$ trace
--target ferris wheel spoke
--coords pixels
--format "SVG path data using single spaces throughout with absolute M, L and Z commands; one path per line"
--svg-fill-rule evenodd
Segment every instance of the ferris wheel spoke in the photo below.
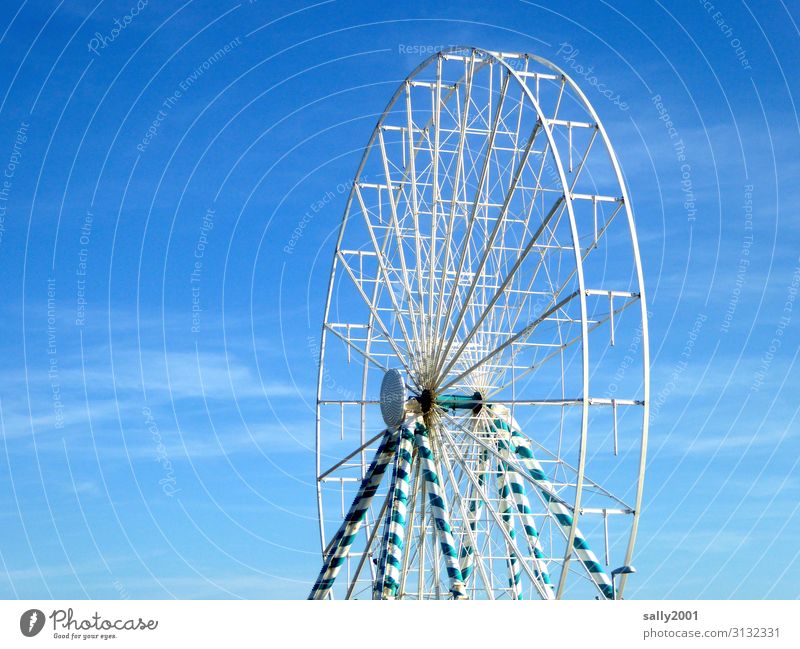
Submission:
M 482 277 L 483 269 L 490 259 L 498 266 L 503 260 L 503 254 L 498 252 L 493 246 L 498 233 L 505 235 L 504 227 L 509 205 L 501 205 L 501 212 L 491 233 L 486 229 L 482 234 L 491 240 L 479 251 L 473 235 L 466 243 L 469 259 L 481 257 L 480 265 L 477 269 L 469 262 L 469 273 L 473 275 L 473 279 L 463 290 L 460 281 L 451 283 L 449 294 L 444 290 L 439 302 L 443 304 L 446 298 L 453 304 L 460 303 L 455 326 L 450 320 L 453 309 L 449 309 L 444 319 L 441 314 L 436 318 L 440 333 L 437 339 L 441 339 L 449 326 L 453 332 L 446 338 L 435 356 L 436 367 L 440 369 L 446 358 L 454 339 L 465 319 L 467 313 L 471 314 L 473 322 L 476 317 L 476 305 L 473 297 L 479 289 L 478 302 L 485 303 L 488 282 L 495 281 L 494 274 L 487 273 Z M 510 202 L 516 190 L 516 184 L 519 180 L 519 176 L 510 172 L 514 166 L 510 160 L 504 169 L 498 168 L 497 178 L 489 189 L 501 188 L 507 175 L 515 185 L 505 194 L 504 203 Z M 450 268 L 443 268 L 443 281 Z M 522 149 L 521 151 L 530 154 L 530 149 Z M 499 241 L 498 246 L 505 246 L 504 241 Z
M 384 430 L 368 440 L 346 456 L 337 462 L 324 472 L 317 476 L 317 480 L 322 480 L 342 466 L 345 463 L 366 449 L 379 439 L 386 435 Z
M 433 115 L 434 143 L 432 155 L 432 188 L 431 211 L 431 230 L 432 234 L 429 246 L 429 264 L 431 269 L 429 273 L 429 282 L 431 282 L 436 258 L 436 245 L 438 234 L 438 220 L 437 216 L 440 197 L 439 175 L 440 153 L 441 113 L 442 59 L 439 55 L 436 62 L 436 74 L 435 87 L 433 93 Z M 432 355 L 434 345 L 432 324 L 433 302 L 433 291 L 428 291 L 428 325 L 427 330 L 428 344 L 425 349 L 426 356 Z M 421 279 L 422 271 L 417 274 Z
M 501 473 L 503 480 L 501 487 L 504 497 L 508 500 L 511 511 L 516 510 L 516 514 L 520 517 L 522 527 L 526 537 L 535 568 L 535 573 L 544 585 L 545 599 L 555 599 L 555 592 L 550 577 L 540 539 L 527 496 L 523 480 L 519 474 L 506 464 L 503 464 Z M 507 454 L 507 445 L 503 452 Z
M 531 284 L 542 269 L 544 269 L 546 280 L 549 286 L 550 293 L 547 302 L 543 304 L 542 308 L 554 308 L 558 310 L 556 300 L 571 283 L 571 276 L 562 282 L 560 287 L 556 288 L 546 264 L 542 255 L 533 272 Z M 517 358 L 524 350 L 526 337 L 524 336 L 516 347 L 512 344 L 511 349 L 506 358 L 506 366 L 512 369 L 512 379 L 504 387 L 513 387 L 515 382 L 521 379 L 522 375 L 516 374 L 517 364 Z M 513 317 L 508 313 L 504 313 L 503 318 L 508 326 L 503 328 L 503 321 L 499 325 L 499 329 L 513 331 L 517 326 L 518 321 L 523 312 L 522 307 L 518 306 Z M 553 316 L 552 321 L 555 326 L 559 347 L 563 347 L 563 339 L 564 335 L 562 322 L 565 318 Z M 501 381 L 508 369 L 498 369 L 496 380 Z M 535 358 L 529 362 L 535 365 Z M 552 320 L 548 315 L 547 319 Z M 578 339 L 582 340 L 579 334 Z M 496 394 L 497 390 L 491 393 Z
M 460 510 L 463 529 L 463 534 L 467 538 L 462 540 L 462 548 L 459 554 L 459 568 L 461 572 L 463 582 L 466 586 L 473 567 L 476 566 L 489 598 L 494 600 L 493 594 L 482 556 L 479 550 L 474 525 L 479 515 L 479 510 L 473 511 L 471 515 L 464 503 L 452 465 L 447 452 L 442 444 L 436 443 L 438 454 L 441 458 L 449 479 L 456 503 Z M 465 573 L 466 569 L 470 571 Z
M 567 548 L 562 569 L 562 575 L 559 585 L 559 592 L 563 589 L 565 573 L 573 552 L 605 598 L 613 599 L 614 595 L 609 577 L 594 554 L 585 538 L 577 526 L 578 514 L 574 509 L 569 510 L 560 502 L 547 498 L 549 508 L 568 540 L 573 538 L 572 547 Z M 535 481 L 541 490 L 553 491 L 553 486 L 542 466 L 535 457 L 526 438 L 514 430 L 518 427 L 506 410 L 506 414 L 500 414 L 494 424 L 507 430 L 511 437 L 511 443 L 515 445 L 515 451 Z
M 519 373 L 515 375 L 514 379 L 488 392 L 484 396 L 484 400 L 491 401 L 493 396 L 500 394 L 511 387 L 514 382 L 519 381 L 525 377 L 535 372 L 556 356 L 563 356 L 563 352 L 570 347 L 582 341 L 582 334 L 578 334 L 570 339 L 561 343 L 554 351 L 547 355 L 538 362 L 523 370 Z M 632 294 L 628 294 L 629 299 L 613 311 L 615 317 L 621 314 L 631 306 L 639 301 L 639 297 L 631 293 Z M 587 332 L 591 333 L 605 324 L 611 322 L 611 314 L 599 319 L 588 327 Z M 641 402 L 632 399 L 633 405 L 642 405 Z M 624 403 L 625 399 L 620 399 L 619 402 Z M 582 404 L 582 399 L 578 401 Z
M 507 71 L 503 78 L 501 89 L 488 137 L 486 147 L 482 156 L 481 169 L 475 193 L 475 197 L 471 207 L 463 244 L 452 287 L 459 287 L 461 277 L 466 259 L 469 254 L 472 234 L 477 217 L 478 207 L 482 196 L 490 165 L 490 161 L 505 100 L 511 75 Z M 449 322 L 451 317 L 456 293 L 454 288 L 450 295 L 445 313 L 445 322 Z
M 354 191 L 375 252 L 377 263 L 385 282 L 386 290 L 389 295 L 396 314 L 398 315 L 397 320 L 400 326 L 407 349 L 412 350 L 413 348 L 405 323 L 400 306 L 397 301 L 395 293 L 392 287 L 392 282 L 384 261 L 384 252 L 380 247 L 371 222 L 368 216 L 368 212 L 359 186 L 355 183 Z M 385 246 L 388 239 L 388 231 L 384 245 Z M 412 327 L 415 324 L 413 318 L 411 318 Z
M 459 382 L 492 359 L 515 342 L 526 339 L 531 333 L 551 316 L 561 309 L 579 294 L 578 290 L 573 292 L 548 309 L 521 330 L 507 338 L 499 345 L 479 360 L 442 386 L 440 390 L 446 390 Z
M 407 120 L 409 153 L 407 169 L 411 187 L 411 215 L 413 220 L 414 240 L 416 260 L 422 259 L 422 248 L 419 219 L 419 211 L 416 166 L 416 153 L 414 145 L 414 124 L 412 111 L 411 86 L 408 81 L 405 88 L 406 120 Z M 422 284 L 422 273 L 418 271 L 416 275 L 419 306 L 421 315 L 424 309 L 424 292 Z M 385 146 L 381 140 L 382 153 L 384 157 L 387 180 L 391 188 L 391 183 L 388 179 L 388 166 L 386 166 Z M 420 315 L 420 329 L 425 327 L 424 318 Z M 402 247 L 402 242 L 399 238 L 397 242 L 398 248 Z
M 510 188 L 507 192 L 503 203 L 492 230 L 486 243 L 483 255 L 473 273 L 473 278 L 453 326 L 453 331 L 457 331 L 471 302 L 470 301 L 475 289 L 482 277 L 484 268 L 488 260 L 491 251 L 498 234 L 504 226 L 506 216 L 510 207 L 512 198 L 525 168 L 535 140 L 540 130 L 539 123 L 537 123 L 526 144 L 521 158 L 514 173 Z M 441 356 L 446 358 L 452 344 L 453 335 L 442 349 Z
M 454 160 L 455 174 L 451 189 L 452 193 L 446 230 L 443 252 L 444 257 L 441 268 L 441 275 L 439 287 L 440 292 L 436 310 L 435 325 L 435 334 L 437 341 L 440 336 L 440 321 L 442 314 L 443 296 L 449 264 L 453 232 L 455 228 L 456 207 L 459 194 L 459 185 L 463 183 L 463 173 L 464 165 L 463 160 L 467 126 L 469 122 L 470 107 L 472 103 L 472 80 L 475 69 L 475 55 L 474 50 L 468 64 L 465 60 L 464 103 L 459 124 L 459 130 L 458 143 Z M 430 265 L 431 273 L 431 286 L 435 289 L 435 272 L 437 267 L 435 257 Z M 432 298 L 435 291 L 431 291 Z
M 530 279 L 525 290 L 530 292 L 543 269 L 552 297 L 551 302 L 554 302 L 573 277 L 569 275 L 561 284 L 560 290 L 556 292 L 556 287 L 551 279 L 547 264 L 548 260 L 547 248 L 553 246 L 555 241 L 556 248 L 560 247 L 556 239 L 556 233 L 562 218 L 566 211 L 563 196 L 559 199 L 563 205 L 558 211 L 551 228 L 549 221 L 545 226 L 544 230 L 548 231 L 548 236 L 539 252 L 539 258 L 530 273 Z M 524 304 L 520 301 L 513 309 L 508 309 L 507 322 L 509 330 L 514 330 L 523 312 Z M 526 258 L 530 251 L 524 253 Z M 543 232 L 538 232 L 539 238 Z M 513 319 L 511 314 L 513 310 Z
M 485 490 L 480 484 L 476 477 L 465 461 L 463 454 L 447 429 L 443 426 L 441 430 L 444 436 L 447 440 L 454 455 L 462 467 L 476 491 L 486 504 L 486 509 L 496 526 L 501 533 L 506 543 L 511 547 L 515 546 L 514 540 L 510 535 L 500 515 L 492 505 Z M 521 562 L 521 566 L 539 592 L 544 596 L 542 589 L 542 585 L 539 583 L 530 567 L 525 562 Z
M 547 264 L 548 258 L 547 250 L 554 247 L 557 251 L 563 247 L 556 242 L 556 236 L 560 222 L 566 210 L 565 195 L 562 193 L 547 213 L 544 220 L 524 249 L 520 251 L 519 257 L 503 282 L 514 279 L 518 274 L 518 270 L 533 248 L 537 246 L 537 241 L 546 230 L 549 234 L 539 250 L 539 258 L 534 267 L 529 271 L 530 278 L 524 291 L 530 292 L 543 269 L 552 295 L 549 304 L 554 304 L 561 293 L 571 282 L 574 272 L 561 282 L 561 287 L 557 290 L 550 276 Z M 518 301 L 516 305 L 503 311 L 503 317 L 506 321 L 509 330 L 514 330 L 526 304 L 522 301 Z M 498 299 L 503 294 L 498 290 Z M 553 218 L 555 218 L 552 227 L 550 223 Z M 558 332 L 561 339 L 561 327 Z M 516 354 L 512 352 L 512 361 Z M 561 255 L 558 259 L 560 267 Z M 502 327 L 503 321 L 498 324 Z M 573 249 L 571 244 L 569 250 Z M 540 177 L 542 171 L 540 167 Z
M 419 324 L 412 310 L 414 300 L 409 289 L 407 293 L 409 314 L 415 335 L 415 345 L 417 349 L 422 349 L 421 344 L 422 338 L 419 332 L 425 325 L 424 320 L 424 306 L 422 281 L 423 275 L 421 268 L 423 253 L 419 215 L 419 199 L 420 193 L 417 187 L 416 157 L 423 150 L 422 143 L 427 141 L 433 153 L 434 146 L 429 139 L 429 128 L 433 119 L 423 128 L 414 128 L 410 104 L 411 100 L 410 84 L 406 84 L 407 105 L 406 110 L 406 124 L 405 128 L 409 133 L 409 162 L 403 172 L 403 176 L 407 179 L 398 186 L 394 202 L 394 214 L 399 215 L 398 206 L 401 190 L 410 182 L 412 186 L 412 205 L 410 210 L 414 224 L 414 237 L 416 257 L 418 266 L 416 274 L 419 300 Z M 382 149 L 382 159 L 384 163 L 384 175 L 388 161 L 385 145 Z M 413 133 L 415 129 L 420 131 L 418 142 L 414 146 L 413 139 Z M 401 262 L 401 269 L 396 269 L 398 275 L 407 275 L 407 271 L 403 270 Z M 448 101 L 453 93 L 452 89 L 447 95 L 444 101 Z M 397 241 L 398 248 L 403 245 L 403 241 L 401 237 Z M 397 227 L 396 231 L 402 232 L 402 228 Z M 405 285 L 410 286 L 407 279 Z M 387 230 L 387 241 L 389 232 Z
M 453 327 L 456 331 L 470 319 L 474 321 L 477 316 L 477 309 L 487 300 L 487 287 L 496 281 L 497 271 L 504 261 L 505 237 L 505 222 L 506 209 L 495 222 L 494 233 L 501 232 L 503 236 L 493 245 L 485 245 L 481 251 L 474 235 L 470 247 L 474 249 L 474 254 L 470 254 L 469 269 L 472 279 L 464 292 L 460 286 L 454 286 L 457 296 L 456 304 L 462 304 L 456 317 L 462 320 Z M 487 197 L 496 191 L 504 191 L 504 200 L 509 200 L 513 194 L 505 193 L 505 178 L 508 177 L 514 180 L 513 163 L 510 159 L 507 164 L 501 167 L 495 155 L 494 168 L 496 175 L 493 181 L 486 186 Z M 487 218 L 482 218 L 481 238 L 489 240 L 493 235 L 488 228 L 489 223 Z M 440 359 L 446 358 L 449 348 L 443 343 L 436 358 L 437 367 L 443 363 Z M 475 269 L 474 260 L 482 257 L 487 270 Z M 491 204 L 487 201 L 487 211 Z
M 518 438 L 518 442 L 524 446 L 530 447 L 531 451 L 540 451 L 558 465 L 562 470 L 571 472 L 575 476 L 578 472 L 576 467 L 528 435 L 524 433 L 509 410 L 508 418 L 511 423 L 512 435 L 512 440 Z M 635 511 L 629 504 L 596 481 L 588 476 L 584 476 L 585 488 L 593 490 L 618 504 L 620 508 L 615 514 L 631 514 Z M 632 400 L 628 400 L 627 405 L 640 405 Z M 606 408 L 612 404 L 603 404 Z M 496 402 L 495 405 L 503 405 Z
M 515 163 L 518 153 L 517 149 L 519 144 L 519 136 L 522 129 L 524 110 L 527 98 L 524 92 L 521 92 L 519 97 L 517 115 L 516 121 L 514 144 L 515 151 L 512 152 L 512 159 Z M 527 72 L 529 60 L 525 59 L 523 73 Z
M 338 331 L 336 326 L 332 323 L 325 323 L 325 330 L 332 333 L 346 345 L 376 367 L 382 370 L 384 373 L 389 371 L 388 367 L 379 361 L 372 355 L 354 343 Z M 406 369 L 410 378 L 414 381 L 414 377 L 400 357 L 400 361 Z
M 529 240 L 524 249 L 499 286 L 479 317 L 473 323 L 472 327 L 462 341 L 460 346 L 447 365 L 439 372 L 439 380 L 445 377 L 460 358 L 469 343 L 478 331 L 486 318 L 500 299 L 505 293 L 506 289 L 529 253 L 554 216 L 564 209 L 563 195 L 552 206 L 538 228 Z M 450 348 L 458 333 L 461 318 L 459 318 L 454 326 L 450 337 L 441 358 L 446 359 Z M 467 303 L 465 302 L 462 314 Z M 469 300 L 470 294 L 465 298 Z
M 389 368 L 379 361 L 372 355 L 361 348 L 339 332 L 335 323 L 325 323 L 325 330 L 331 332 L 340 340 L 351 349 L 356 352 L 368 361 L 384 372 L 388 372 Z
M 555 489 L 549 484 L 544 486 L 537 482 L 535 478 L 531 476 L 525 466 L 521 464 L 517 459 L 507 458 L 497 449 L 485 441 L 461 423 L 443 412 L 443 417 L 449 421 L 476 444 L 493 456 L 496 461 L 502 461 L 507 463 L 528 481 L 539 489 L 543 491 L 545 499 L 553 500 L 569 510 L 573 510 L 572 506 L 561 498 Z
M 393 191 L 393 187 L 389 165 L 389 160 L 386 150 L 383 129 L 378 129 L 378 136 L 381 157 L 383 165 L 383 171 L 388 188 L 387 192 L 390 208 L 390 217 L 394 233 L 400 266 L 400 277 L 408 298 L 409 312 L 411 313 L 411 305 L 413 301 L 405 255 L 405 245 L 401 230 L 397 208 L 397 200 Z M 419 327 L 415 330 L 420 332 L 420 343 L 424 347 L 425 341 L 424 321 L 422 307 L 423 300 L 422 289 L 418 286 L 418 301 L 420 312 L 418 316 Z
M 561 282 L 560 287 L 556 290 L 554 283 L 550 280 L 550 284 L 552 295 L 552 301 L 555 301 L 570 283 L 577 273 L 577 268 L 570 272 Z M 614 218 L 622 208 L 621 201 L 602 229 L 598 230 L 598 234 L 595 237 L 595 243 L 604 235 Z M 544 254 L 534 270 L 532 274 L 531 285 L 540 271 L 543 267 L 548 275 L 547 267 L 543 265 L 544 259 Z M 588 256 L 593 249 L 593 246 L 589 246 L 581 253 L 581 263 L 585 262 Z M 517 309 L 511 328 L 515 327 L 522 312 L 521 305 Z M 552 231 L 549 239 L 546 245 L 552 244 L 555 237 L 555 231 Z M 575 340 L 571 341 L 570 344 L 582 340 L 579 335 Z
M 339 250 L 337 254 L 348 275 L 370 312 L 372 320 L 377 324 L 384 336 L 384 341 L 391 346 L 397 357 L 407 371 L 412 377 L 416 377 L 416 373 L 412 371 L 413 367 L 405 359 L 414 357 L 411 349 L 404 354 L 382 320 L 375 306 L 365 293 L 360 283 L 341 252 Z M 353 344 L 342 336 L 338 336 L 365 356 L 367 354 L 357 346 Z M 338 335 L 340 332 L 334 332 Z
M 505 279 L 509 281 L 513 279 L 515 274 L 522 262 L 536 244 L 543 231 L 547 230 L 552 217 L 557 215 L 556 221 L 557 225 L 564 211 L 563 206 L 559 209 L 564 199 L 563 191 L 548 211 L 541 210 L 545 217 L 525 249 L 521 249 L 512 271 L 508 273 Z M 531 214 L 539 194 L 544 198 L 545 189 L 542 184 L 542 177 L 550 148 L 550 144 L 548 140 L 541 155 L 541 162 L 534 178 L 534 187 L 530 200 L 530 206 L 526 213 L 527 226 L 530 222 Z M 459 333 L 459 325 L 452 327 L 450 336 L 442 348 L 444 351 L 437 358 L 440 369 L 447 358 L 447 354 Z M 471 303 L 471 291 L 464 297 L 458 286 L 454 286 L 453 290 L 461 299 L 463 313 L 468 306 L 475 308 Z M 534 270 L 529 284 L 532 286 L 544 259 L 544 253 L 542 258 Z M 549 240 L 545 244 L 545 252 L 555 236 L 555 229 L 551 229 Z M 487 245 L 482 263 L 486 260 L 492 247 Z M 468 341 L 462 345 L 459 353 L 455 354 L 453 358 L 458 358 L 466 347 Z M 517 305 L 517 313 L 521 312 L 525 301 L 519 301 Z M 537 120 L 534 130 L 540 132 L 541 120 Z M 504 288 L 497 291 L 497 299 L 504 295 Z M 485 309 L 484 314 L 481 320 L 491 313 L 490 307 Z M 478 331 L 479 324 L 475 324 L 471 331 L 472 335 Z M 446 376 L 446 372 L 440 371 L 439 380 Z M 506 192 L 506 199 L 510 198 L 511 192 Z M 474 311 L 472 322 L 476 322 Z
M 528 367 L 517 365 L 520 356 L 523 350 L 522 346 L 515 349 L 513 347 L 508 355 L 507 361 L 508 365 L 514 369 L 512 373 L 512 378 L 500 388 L 491 391 L 492 395 L 496 394 L 507 388 L 513 389 L 516 382 L 520 381 L 537 369 L 542 367 L 552 358 L 557 356 L 562 364 L 563 368 L 564 358 L 564 351 L 569 348 L 572 344 L 579 342 L 583 342 L 583 334 L 579 333 L 572 338 L 569 342 L 564 342 L 564 330 L 560 323 L 556 322 L 556 326 L 557 338 L 555 350 L 537 362 L 536 358 L 532 359 Z M 498 378 L 498 382 L 505 378 L 506 372 L 500 372 Z M 509 329 L 513 329 L 516 325 L 517 317 Z M 554 292 L 554 298 L 548 302 L 546 306 L 553 303 L 555 296 Z M 516 371 L 522 367 L 526 367 L 520 372 Z M 582 404 L 583 400 L 578 401 Z
M 463 599 L 466 595 L 458 561 L 458 557 L 452 531 L 447 503 L 441 488 L 436 458 L 429 443 L 428 432 L 424 425 L 418 422 L 415 432 L 415 438 L 420 459 L 424 467 L 423 478 L 426 484 L 430 508 L 435 521 L 439 539 L 439 545 L 445 564 L 450 584 L 450 590 L 455 599 Z

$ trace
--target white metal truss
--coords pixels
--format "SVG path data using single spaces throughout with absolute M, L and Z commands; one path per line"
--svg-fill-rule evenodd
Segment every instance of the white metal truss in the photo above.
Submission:
M 428 432 L 415 443 L 407 482 L 408 500 L 400 502 L 391 469 L 370 502 L 335 581 L 325 597 L 381 597 L 390 523 L 399 501 L 406 525 L 394 570 L 400 577 L 395 597 L 429 599 L 460 596 L 447 543 L 440 542 L 442 512 L 432 504 L 430 489 L 440 489 L 463 576 L 463 594 L 470 598 L 622 597 L 628 574 L 621 575 L 611 596 L 605 577 L 616 567 L 631 564 L 641 509 L 647 443 L 649 376 L 647 315 L 641 264 L 631 204 L 617 157 L 595 109 L 574 81 L 552 63 L 533 55 L 454 47 L 428 58 L 398 87 L 368 142 L 350 193 L 335 251 L 321 333 L 316 425 L 318 501 L 322 555 L 328 560 L 341 524 L 383 437 L 378 390 L 385 371 L 398 368 L 404 376 L 408 398 L 420 403 L 419 424 Z M 430 445 L 431 459 L 421 459 L 419 441 Z

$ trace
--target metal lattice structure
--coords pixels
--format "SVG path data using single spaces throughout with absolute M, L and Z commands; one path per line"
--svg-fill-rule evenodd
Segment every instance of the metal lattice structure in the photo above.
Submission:
M 397 89 L 369 140 L 348 200 L 333 262 L 322 331 L 317 406 L 317 481 L 323 566 L 310 598 L 507 598 L 618 597 L 623 593 L 630 566 L 641 507 L 647 438 L 649 377 L 646 309 L 640 259 L 631 205 L 617 158 L 599 117 L 575 82 L 556 66 L 536 56 L 455 47 L 425 60 Z

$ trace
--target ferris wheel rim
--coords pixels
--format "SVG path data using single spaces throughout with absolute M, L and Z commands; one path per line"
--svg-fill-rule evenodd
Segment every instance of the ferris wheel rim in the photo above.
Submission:
M 637 233 L 627 185 L 624 179 L 619 161 L 604 125 L 591 102 L 578 84 L 561 68 L 552 62 L 537 55 L 529 54 L 530 58 L 560 74 L 568 82 L 596 123 L 604 143 L 621 191 L 635 263 L 641 314 L 643 367 L 644 373 L 643 384 L 642 439 L 639 474 L 637 480 L 637 488 L 634 505 L 633 528 L 626 553 L 625 564 L 629 565 L 632 559 L 641 511 L 644 483 L 644 469 L 646 464 L 649 430 L 650 385 L 649 380 L 649 337 L 646 292 Z M 619 592 L 623 593 L 629 574 L 623 573 L 620 577 Z

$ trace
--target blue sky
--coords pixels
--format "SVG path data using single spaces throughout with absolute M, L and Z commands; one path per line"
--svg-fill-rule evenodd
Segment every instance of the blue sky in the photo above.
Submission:
M 581 82 L 613 139 L 631 189 L 650 299 L 653 411 L 647 483 L 636 565 L 627 596 L 641 598 L 794 598 L 800 596 L 800 557 L 789 540 L 800 534 L 798 380 L 800 229 L 797 225 L 800 124 L 796 110 L 799 13 L 780 2 L 499 2 L 139 2 L 7 2 L 0 13 L 0 166 L 0 275 L 2 282 L 0 505 L 0 598 L 303 597 L 316 574 L 318 554 L 313 444 L 316 351 L 306 340 L 319 330 L 334 241 L 350 181 L 374 123 L 397 84 L 433 49 L 453 44 L 534 53 L 554 61 Z M 610 101 L 589 80 L 593 76 L 614 92 Z M 307 213 L 301 237 L 291 237 Z

